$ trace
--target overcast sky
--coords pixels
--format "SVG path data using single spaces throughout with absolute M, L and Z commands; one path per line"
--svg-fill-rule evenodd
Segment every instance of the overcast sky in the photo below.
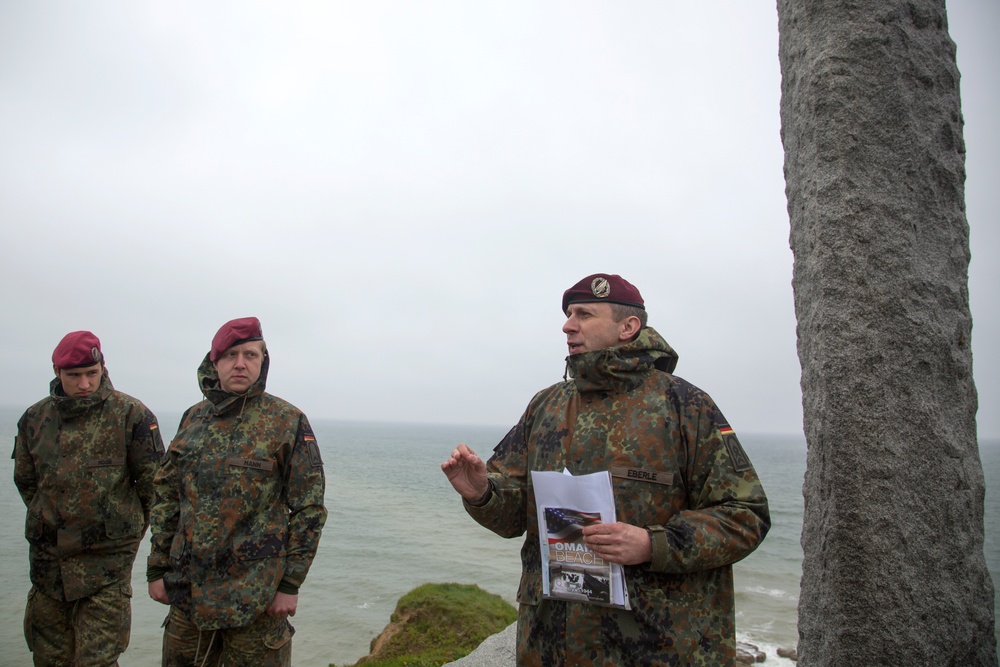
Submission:
M 713 395 L 737 431 L 801 433 L 801 404 L 780 136 L 776 4 L 738 0 L 704 3 L 634 2 L 54 2 L 2 0 L 0 4 L 0 369 L 0 404 L 23 408 L 46 395 L 55 343 L 69 330 L 88 329 L 100 336 L 114 384 L 160 413 L 177 413 L 200 399 L 195 372 L 218 326 L 234 317 L 258 315 L 273 359 L 267 388 L 314 418 L 493 424 L 513 424 L 534 392 L 562 378 L 565 353 L 561 291 L 593 271 L 621 273 L 640 288 L 654 326 L 681 354 L 677 373 Z M 967 147 L 974 361 L 981 437 L 1000 437 L 1000 338 L 998 236 L 1000 2 L 964 0 L 948 3 L 952 38 L 957 42 Z

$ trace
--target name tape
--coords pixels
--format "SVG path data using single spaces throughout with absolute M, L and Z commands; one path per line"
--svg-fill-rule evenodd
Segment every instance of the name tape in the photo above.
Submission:
M 610 471 L 612 476 L 616 478 L 629 479 L 667 485 L 671 484 L 673 480 L 673 473 L 669 472 L 625 467 L 612 467 Z
M 92 468 L 99 467 L 122 466 L 125 462 L 125 457 L 110 457 L 108 458 L 99 458 L 88 461 L 87 466 Z
M 270 461 L 262 461 L 245 458 L 228 458 L 228 464 L 232 466 L 269 471 L 273 470 L 274 463 Z

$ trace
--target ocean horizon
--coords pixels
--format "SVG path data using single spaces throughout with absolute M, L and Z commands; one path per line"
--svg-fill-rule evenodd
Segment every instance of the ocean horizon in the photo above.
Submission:
M 422 583 L 472 583 L 513 603 L 520 575 L 519 551 L 523 538 L 502 539 L 473 522 L 438 466 L 459 441 L 467 443 L 485 458 L 510 427 L 356 422 L 320 419 L 311 421 L 324 458 L 327 480 L 326 502 L 329 514 L 316 559 L 302 588 L 297 613 L 291 620 L 296 630 L 293 646 L 293 664 L 303 667 L 351 664 L 369 653 L 369 643 L 384 629 L 399 598 Z M 773 528 L 754 554 L 735 565 L 738 640 L 756 645 L 767 654 L 766 665 L 791 666 L 794 662 L 776 656 L 777 647 L 795 648 L 797 641 L 797 608 L 802 555 L 800 543 L 806 450 L 804 436 L 754 434 L 737 432 L 763 483 L 769 499 Z M 21 628 L 25 598 L 29 589 L 27 547 L 23 534 L 25 508 L 12 482 L 12 461 L 4 456 L 7 483 L 0 494 L 0 528 L 12 537 L 0 545 L 3 578 L 0 610 L 0 666 L 31 664 Z M 140 548 L 133 574 L 133 620 L 130 646 L 120 659 L 121 667 L 138 667 L 159 664 L 162 622 L 168 609 L 148 598 L 144 576 L 149 536 Z M 986 477 L 986 559 L 996 587 L 1000 571 L 1000 441 L 980 441 L 980 452 Z M 0 435 L 12 447 L 18 419 L 24 408 L 0 408 Z M 172 438 L 181 414 L 166 412 L 158 415 L 165 444 Z

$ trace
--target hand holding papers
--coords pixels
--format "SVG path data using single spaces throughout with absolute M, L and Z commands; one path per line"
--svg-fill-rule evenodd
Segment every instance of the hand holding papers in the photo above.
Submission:
M 587 548 L 583 539 L 582 530 L 584 526 L 596 523 L 612 523 L 616 521 L 614 500 L 610 475 L 606 472 L 575 476 L 568 473 L 531 471 L 538 517 L 540 547 L 542 559 L 543 596 L 547 598 L 577 601 L 630 609 L 625 585 L 622 565 L 606 561 Z

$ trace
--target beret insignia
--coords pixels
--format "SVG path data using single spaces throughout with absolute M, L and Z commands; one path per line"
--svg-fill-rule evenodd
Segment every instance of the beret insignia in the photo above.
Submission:
M 607 279 L 603 277 L 598 277 L 593 279 L 591 285 L 591 289 L 594 296 L 598 298 L 605 298 L 609 296 L 611 292 L 611 288 Z

